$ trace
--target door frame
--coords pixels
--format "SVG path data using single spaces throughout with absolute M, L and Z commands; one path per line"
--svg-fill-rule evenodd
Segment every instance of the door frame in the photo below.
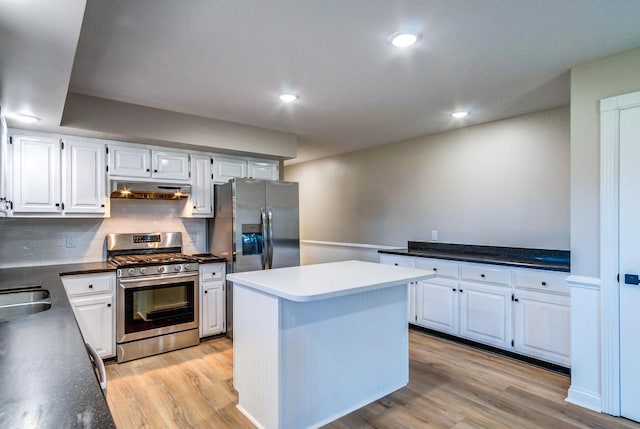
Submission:
M 601 393 L 602 411 L 615 416 L 620 416 L 620 373 L 619 284 L 617 278 L 619 271 L 619 203 L 620 111 L 640 106 L 640 91 L 600 100 L 600 246 L 601 316 L 600 354 L 601 362 Z

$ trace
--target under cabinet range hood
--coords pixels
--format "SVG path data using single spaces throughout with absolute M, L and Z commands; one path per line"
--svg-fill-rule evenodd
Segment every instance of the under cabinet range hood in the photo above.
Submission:
M 191 191 L 191 186 L 187 184 L 164 183 L 144 182 L 135 182 L 111 181 L 111 191 L 110 198 L 117 198 L 130 199 L 183 200 L 188 198 Z

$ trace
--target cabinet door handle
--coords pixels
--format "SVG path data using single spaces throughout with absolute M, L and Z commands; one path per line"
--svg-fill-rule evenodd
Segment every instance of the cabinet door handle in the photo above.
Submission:
M 150 169 L 148 168 L 147 167 L 146 172 L 150 172 Z
M 209 292 L 206 290 L 203 292 L 206 294 Z
M 485 274 L 482 274 L 480 275 L 482 279 L 483 278 L 485 277 Z
M 154 169 L 154 173 L 157 173 L 159 171 L 156 169 Z
M 451 289 L 454 291 L 452 292 L 456 292 L 456 288 Z
M 101 204 L 101 207 L 104 208 L 105 206 L 105 204 Z
M 548 284 L 544 281 L 542 281 L 541 284 L 542 286 L 546 286 Z
M 109 303 L 108 302 L 107 307 L 111 307 L 112 305 L 113 304 Z
M 433 270 L 434 272 L 437 271 L 437 268 L 434 267 Z
M 519 302 L 519 299 L 518 298 L 514 298 L 514 302 Z
M 94 285 L 90 284 L 87 286 L 91 289 L 94 287 L 92 286 Z
M 463 291 L 463 289 L 458 290 L 460 291 L 461 294 Z
M 197 208 L 195 204 L 193 207 L 194 210 Z

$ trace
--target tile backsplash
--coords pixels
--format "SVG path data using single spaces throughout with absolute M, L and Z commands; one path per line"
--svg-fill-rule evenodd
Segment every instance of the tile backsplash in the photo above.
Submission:
M 183 242 L 183 252 L 188 253 L 198 253 L 206 251 L 206 221 L 202 219 L 179 218 L 184 206 L 184 202 L 158 200 L 129 200 L 111 199 L 111 217 L 104 219 L 42 218 L 12 218 L 0 219 L 0 268 L 102 261 L 106 260 L 106 251 L 105 238 L 108 233 L 182 232 Z

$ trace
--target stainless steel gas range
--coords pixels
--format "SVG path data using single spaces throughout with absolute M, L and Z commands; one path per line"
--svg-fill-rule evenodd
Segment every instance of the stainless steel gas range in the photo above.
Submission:
M 123 362 L 194 345 L 199 344 L 199 301 L 198 262 L 192 257 L 182 254 L 182 235 L 178 233 L 107 234 L 107 254 L 109 262 L 117 267 L 116 275 L 117 279 L 116 353 L 118 362 Z

